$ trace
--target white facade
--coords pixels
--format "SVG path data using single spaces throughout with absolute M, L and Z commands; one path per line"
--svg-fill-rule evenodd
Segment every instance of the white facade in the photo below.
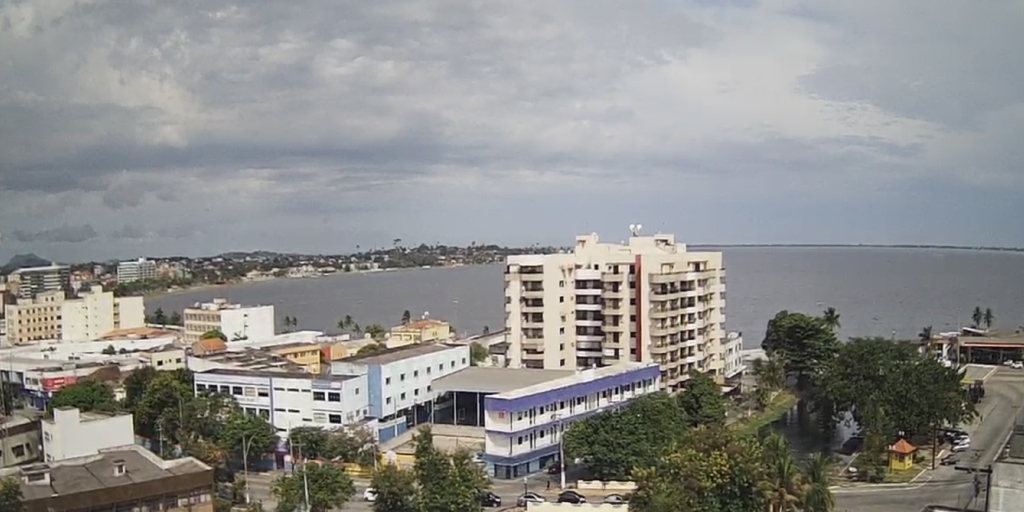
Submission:
M 197 303 L 191 308 L 186 308 L 183 312 L 184 335 L 183 342 L 192 343 L 199 340 L 203 334 L 212 330 L 218 330 L 228 337 L 226 341 L 269 340 L 275 337 L 275 317 L 274 306 L 244 306 L 230 303 L 223 299 L 216 299 L 210 303 Z
M 322 376 L 314 378 L 300 373 L 286 373 L 259 371 L 217 369 L 194 374 L 194 378 L 197 394 L 208 392 L 220 392 L 228 394 L 249 414 L 259 415 L 269 421 L 284 438 L 292 428 L 306 426 L 333 428 L 360 422 L 368 413 L 368 393 L 366 376 Z
M 573 375 L 485 397 L 484 425 L 485 435 L 484 457 L 490 474 L 499 478 L 515 478 L 538 471 L 557 460 L 562 434 L 574 422 L 596 413 L 622 405 L 639 396 L 659 391 L 660 370 L 655 363 L 620 363 L 612 366 L 581 371 Z
M 145 327 L 145 312 L 144 299 L 140 297 L 127 297 L 115 298 L 112 292 L 106 291 L 96 285 L 78 299 L 64 301 L 61 306 L 61 337 L 63 341 L 82 342 L 95 340 L 114 330 Z
M 600 243 L 596 234 L 578 236 L 572 253 L 509 256 L 505 273 L 506 325 L 510 345 L 509 364 L 513 367 L 560 369 L 588 368 L 626 362 L 655 362 L 662 368 L 661 383 L 668 389 L 679 390 L 690 371 L 709 372 L 721 381 L 732 376 L 727 369 L 739 361 L 739 353 L 722 348 L 733 343 L 725 327 L 725 271 L 721 252 L 689 252 L 684 244 L 677 244 L 672 234 L 640 236 L 637 229 L 625 244 Z
M 168 348 L 158 351 L 145 353 L 144 356 L 148 356 L 148 365 L 159 371 L 170 371 L 187 368 L 187 362 L 185 350 L 181 348 Z
M 437 398 L 437 393 L 431 387 L 432 381 L 457 372 L 470 366 L 470 347 L 466 345 L 425 344 L 404 346 L 368 355 L 351 357 L 331 363 L 331 374 L 342 374 L 365 375 L 370 390 L 369 400 L 370 416 L 386 420 L 406 413 L 412 406 L 429 402 Z
M 133 445 L 135 441 L 134 436 L 133 417 L 130 413 L 112 416 L 93 413 L 82 413 L 76 408 L 59 408 L 53 410 L 53 419 L 42 419 L 43 450 L 45 462 L 54 462 L 76 457 L 94 455 L 105 449 Z
M 157 276 L 157 266 L 155 262 L 142 258 L 136 260 L 120 262 L 117 268 L 117 280 L 119 284 L 129 283 L 138 281 L 155 279 Z

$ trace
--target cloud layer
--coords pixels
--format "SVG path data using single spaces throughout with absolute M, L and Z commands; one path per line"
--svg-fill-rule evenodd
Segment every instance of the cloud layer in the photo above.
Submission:
M 631 222 L 672 231 L 693 242 L 917 242 L 1024 245 L 1024 228 L 1006 218 L 1021 215 L 1024 112 L 1024 68 L 1013 55 L 1024 45 L 1024 6 L 1010 2 L 961 4 L 918 0 L 676 2 L 588 0 L 547 3 L 384 0 L 349 6 L 327 1 L 251 3 L 212 0 L 193 5 L 159 2 L 32 0 L 0 5 L 0 230 L 9 231 L 0 252 L 35 250 L 52 258 L 74 259 L 249 249 L 340 251 L 402 239 L 413 241 L 566 242 L 576 231 L 617 230 Z M 922 207 L 943 214 L 917 216 Z

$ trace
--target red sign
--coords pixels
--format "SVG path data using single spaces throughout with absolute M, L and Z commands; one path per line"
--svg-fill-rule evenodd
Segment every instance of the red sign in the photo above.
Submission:
M 44 391 L 56 391 L 67 385 L 75 384 L 77 380 L 77 376 L 69 376 L 67 377 L 45 378 L 42 381 Z

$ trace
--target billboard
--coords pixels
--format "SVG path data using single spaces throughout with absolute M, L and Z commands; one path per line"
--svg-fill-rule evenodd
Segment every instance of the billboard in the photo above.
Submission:
M 42 386 L 43 390 L 48 392 L 52 391 L 56 391 L 67 385 L 75 384 L 77 381 L 77 376 L 68 376 L 66 377 L 62 377 L 46 378 L 42 379 Z

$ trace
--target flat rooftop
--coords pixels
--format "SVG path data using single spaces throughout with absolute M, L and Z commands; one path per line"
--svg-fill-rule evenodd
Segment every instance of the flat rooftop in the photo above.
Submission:
M 342 362 L 366 364 L 386 364 L 414 357 L 441 352 L 460 347 L 443 344 L 431 344 L 416 344 L 384 349 L 380 351 L 370 354 L 357 355 L 337 361 Z
M 550 381 L 520 387 L 497 394 L 491 398 L 510 400 L 532 395 L 553 389 L 586 383 L 643 369 L 658 366 L 653 363 L 627 362 L 605 367 L 584 370 L 577 372 L 571 372 L 567 375 Z
M 120 448 L 104 451 L 97 455 L 75 458 L 48 464 L 36 464 L 0 471 L 0 476 L 17 476 L 24 472 L 49 471 L 51 480 L 49 484 L 29 484 L 21 481 L 20 486 L 24 499 L 28 501 L 50 498 L 56 495 L 68 495 L 163 479 L 170 476 L 211 471 L 210 467 L 195 459 L 190 457 L 165 462 L 141 447 L 127 446 Z M 123 461 L 126 470 L 124 475 L 115 476 L 114 461 Z
M 195 373 L 196 377 L 204 375 L 244 376 L 251 377 L 284 378 L 308 379 L 322 381 L 346 381 L 354 378 L 357 376 L 348 375 L 316 374 L 298 371 L 282 371 L 260 370 L 236 369 L 228 369 L 218 368 Z
M 962 382 L 967 383 L 972 383 L 977 380 L 986 380 L 992 376 L 998 369 L 997 367 L 985 365 L 968 364 L 964 366 Z
M 470 367 L 433 381 L 431 385 L 433 390 L 439 392 L 452 392 L 457 391 L 490 394 L 503 393 L 523 388 L 543 384 L 575 374 L 573 370 L 553 370 L 518 368 Z

